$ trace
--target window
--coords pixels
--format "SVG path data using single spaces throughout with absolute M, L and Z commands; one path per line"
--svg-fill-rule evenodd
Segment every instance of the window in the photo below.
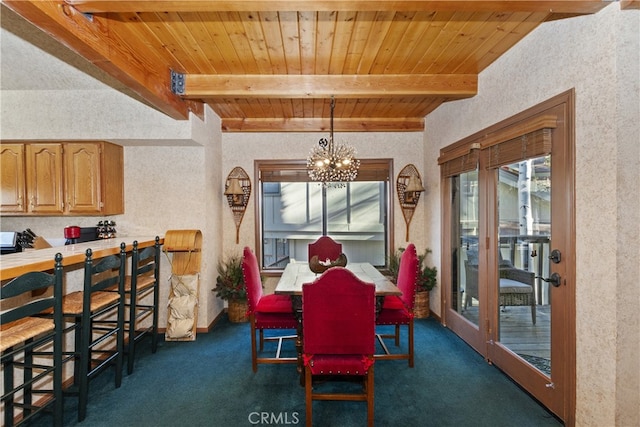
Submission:
M 256 161 L 259 186 L 257 207 L 260 220 L 258 235 L 261 243 L 262 269 L 283 269 L 292 259 L 307 261 L 307 246 L 325 232 L 343 245 L 343 251 L 351 262 L 369 262 L 377 266 L 385 266 L 390 243 L 391 203 L 389 185 L 392 166 L 392 159 L 362 160 L 357 179 L 341 188 L 329 187 L 323 189 L 322 185 L 309 179 L 304 161 Z

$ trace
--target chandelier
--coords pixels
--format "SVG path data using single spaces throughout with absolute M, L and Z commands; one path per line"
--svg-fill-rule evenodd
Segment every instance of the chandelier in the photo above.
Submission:
M 317 147 L 313 147 L 307 161 L 308 174 L 311 180 L 321 182 L 324 187 L 331 186 L 338 187 L 344 187 L 348 181 L 354 181 L 357 176 L 360 161 L 355 158 L 356 150 L 351 146 L 339 144 L 334 144 L 334 116 L 335 100 L 332 96 L 331 101 L 330 134 L 329 139 L 323 138 L 320 139 Z

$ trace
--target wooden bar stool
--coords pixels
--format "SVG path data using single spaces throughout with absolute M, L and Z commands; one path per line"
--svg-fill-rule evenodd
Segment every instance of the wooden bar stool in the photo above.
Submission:
M 63 315 L 74 323 L 70 328 L 75 330 L 75 338 L 74 349 L 72 353 L 74 362 L 74 384 L 64 392 L 78 396 L 78 422 L 86 418 L 89 387 L 89 381 L 111 365 L 115 365 L 115 387 L 120 387 L 122 379 L 124 328 L 124 280 L 126 264 L 126 246 L 123 242 L 120 246 L 120 253 L 112 255 L 93 261 L 91 249 L 87 249 L 84 268 L 84 290 L 67 294 L 63 299 Z M 118 292 L 110 291 L 115 286 Z
M 64 327 L 62 316 L 62 254 L 56 253 L 53 274 L 42 272 L 28 272 L 3 285 L 0 295 L 3 305 L 13 306 L 0 314 L 0 340 L 1 360 L 4 382 L 2 401 L 4 408 L 4 425 L 8 427 L 21 424 L 33 419 L 37 414 L 52 410 L 54 426 L 62 426 L 63 417 L 62 378 L 62 332 Z M 15 384 L 16 369 L 22 370 L 22 383 Z M 52 317 L 39 317 L 44 310 L 52 311 Z M 32 290 L 43 296 L 33 298 Z M 8 299 L 15 298 L 16 306 Z M 26 297 L 27 302 L 17 302 Z M 41 397 L 34 401 L 35 396 Z
M 125 295 L 125 306 L 128 310 L 128 317 L 125 321 L 125 326 L 128 336 L 125 352 L 127 356 L 127 373 L 131 374 L 134 368 L 135 352 L 136 344 L 146 336 L 150 336 L 152 353 L 157 352 L 158 338 L 158 313 L 159 291 L 160 249 L 159 237 L 155 237 L 155 244 L 140 251 L 138 247 L 138 242 L 134 240 L 133 245 L 131 274 L 126 276 L 124 289 Z M 143 328 L 139 327 L 147 318 L 149 323 Z

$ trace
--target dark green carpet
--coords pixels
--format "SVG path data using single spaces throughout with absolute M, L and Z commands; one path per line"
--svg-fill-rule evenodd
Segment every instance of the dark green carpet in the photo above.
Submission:
M 305 415 L 304 390 L 299 384 L 294 365 L 260 365 L 257 373 L 252 373 L 250 357 L 249 324 L 230 324 L 225 318 L 206 334 L 199 334 L 194 342 L 161 342 L 157 354 L 151 354 L 145 341 L 141 343 L 134 373 L 124 377 L 121 388 L 114 389 L 112 371 L 107 371 L 91 383 L 87 419 L 77 424 L 76 398 L 68 398 L 65 402 L 65 426 L 202 426 L 215 427 L 265 425 L 304 425 Z M 417 320 L 415 328 L 416 359 L 414 369 L 409 368 L 406 361 L 377 361 L 375 367 L 375 421 L 377 426 L 519 426 L 557 426 L 562 424 L 527 394 L 451 332 L 433 320 Z M 344 427 L 366 425 L 366 410 L 363 402 L 314 402 L 314 425 Z M 39 425 L 50 425 L 48 419 Z

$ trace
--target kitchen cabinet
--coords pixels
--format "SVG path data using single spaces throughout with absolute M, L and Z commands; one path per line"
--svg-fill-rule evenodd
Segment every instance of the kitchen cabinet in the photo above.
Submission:
M 63 213 L 63 174 L 62 144 L 58 143 L 49 143 L 45 144 L 26 144 L 26 194 L 27 200 L 26 209 L 27 213 L 49 215 Z
M 64 148 L 65 182 L 65 211 L 70 214 L 99 214 L 103 215 L 120 214 L 124 212 L 123 163 L 122 147 L 117 145 L 104 142 L 90 142 L 86 143 L 65 143 Z
M 101 141 L 96 142 L 24 143 L 2 144 L 2 203 L 0 211 L 3 215 L 45 215 L 49 216 L 64 215 L 111 215 L 124 213 L 124 195 L 123 150 L 121 146 Z M 5 165 L 7 165 L 7 173 L 5 177 Z
M 0 172 L 1 176 L 0 181 L 1 188 L 0 205 L 0 212 L 5 213 L 23 213 L 26 211 L 25 200 L 26 178 L 25 171 L 25 144 L 2 144 L 0 147 Z
M 1 213 L 6 214 L 14 214 L 18 215 L 27 213 L 50 214 L 62 214 L 62 145 L 58 143 L 33 145 L 16 143 L 14 144 L 2 144 L 0 149 L 1 155 L 2 179 L 2 192 Z

